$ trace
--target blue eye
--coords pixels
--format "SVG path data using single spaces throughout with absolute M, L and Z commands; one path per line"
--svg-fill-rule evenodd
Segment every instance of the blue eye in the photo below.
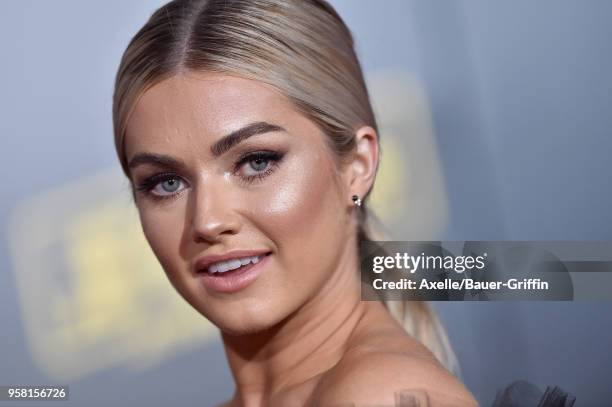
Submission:
M 146 179 L 137 189 L 141 191 L 145 191 L 146 193 L 154 198 L 159 199 L 167 198 L 175 196 L 185 187 L 184 182 L 181 178 L 173 174 L 158 174 Z
M 167 197 L 175 195 L 180 188 L 183 183 L 182 180 L 175 176 L 166 176 L 166 178 L 159 180 L 153 187 L 150 191 L 154 196 L 161 197 Z
M 262 179 L 271 174 L 282 159 L 283 155 L 273 151 L 260 151 L 248 154 L 239 161 L 237 165 L 237 171 L 242 179 L 247 182 L 252 182 L 259 179 Z
M 250 168 L 251 168 L 257 172 L 259 172 L 263 171 L 267 168 L 269 161 L 268 159 L 262 158 L 257 158 L 250 161 L 249 160 L 249 164 Z
M 263 179 L 274 172 L 279 165 L 285 153 L 266 150 L 249 153 L 243 156 L 235 165 L 235 170 L 234 175 L 238 176 L 240 180 L 246 183 L 251 183 Z M 183 190 L 187 188 L 188 184 L 179 176 L 174 173 L 162 173 L 151 176 L 140 183 L 135 189 L 144 192 L 147 197 L 158 200 L 174 198 L 179 196 Z
M 175 179 L 171 179 L 164 181 L 159 184 L 161 187 L 165 192 L 174 193 L 179 188 L 180 182 L 179 180 Z

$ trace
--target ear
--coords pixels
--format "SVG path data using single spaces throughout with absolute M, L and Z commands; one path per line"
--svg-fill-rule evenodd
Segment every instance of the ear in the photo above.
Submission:
M 357 195 L 362 199 L 370 190 L 373 185 L 377 170 L 379 153 L 378 136 L 375 130 L 369 126 L 363 126 L 356 131 L 356 150 L 347 165 L 345 175 L 349 194 L 346 200 L 352 204 L 351 195 Z

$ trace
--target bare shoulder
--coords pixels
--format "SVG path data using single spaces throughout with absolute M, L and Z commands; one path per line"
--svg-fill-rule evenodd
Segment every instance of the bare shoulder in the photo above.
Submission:
M 477 402 L 463 384 L 436 361 L 431 354 L 420 351 L 411 352 L 391 346 L 388 350 L 371 350 L 350 353 L 321 379 L 313 397 L 314 406 L 341 406 L 382 405 L 387 406 L 412 405 L 421 407 L 454 406 L 478 406 Z

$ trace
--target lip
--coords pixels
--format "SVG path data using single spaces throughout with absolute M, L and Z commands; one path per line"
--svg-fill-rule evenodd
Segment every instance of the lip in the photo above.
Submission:
M 205 288 L 212 291 L 220 293 L 234 293 L 244 289 L 257 279 L 258 276 L 264 271 L 265 267 L 270 260 L 271 254 L 263 256 L 259 262 L 255 264 L 251 263 L 238 269 L 229 271 L 222 273 L 197 272 L 197 277 Z M 250 255 L 245 255 L 244 258 Z
M 270 252 L 269 250 L 234 250 L 223 254 L 215 255 L 210 255 L 204 256 L 196 260 L 193 267 L 193 271 L 196 273 L 200 273 L 200 271 L 208 268 L 211 264 L 222 261 L 239 258 L 250 257 L 264 255 Z

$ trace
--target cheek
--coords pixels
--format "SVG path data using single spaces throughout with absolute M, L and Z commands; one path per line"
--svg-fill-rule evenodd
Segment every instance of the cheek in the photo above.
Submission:
M 325 268 L 337 258 L 339 248 L 346 235 L 348 224 L 343 205 L 342 192 L 333 179 L 333 165 L 315 154 L 308 160 L 296 160 L 285 168 L 271 185 L 273 192 L 263 196 L 258 196 L 254 206 L 261 215 L 258 226 L 277 246 L 279 257 L 286 275 L 293 279 L 305 280 L 304 273 L 316 275 L 308 272 Z
M 175 202 L 170 205 L 173 209 L 165 210 L 161 210 L 158 208 L 150 208 L 145 203 L 144 207 L 139 207 L 139 215 L 144 235 L 156 257 L 167 274 L 172 278 L 173 270 L 178 270 L 178 264 L 174 264 L 179 260 L 178 254 L 181 238 L 181 228 L 177 226 L 182 224 L 184 210 L 176 206 L 182 203 Z

